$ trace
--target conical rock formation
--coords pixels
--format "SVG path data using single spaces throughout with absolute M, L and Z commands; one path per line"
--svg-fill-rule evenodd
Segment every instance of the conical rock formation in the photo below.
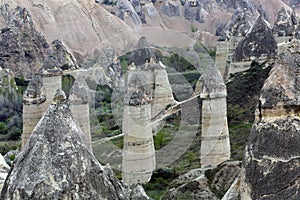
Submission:
M 20 199 L 24 200 L 57 199 L 128 199 L 127 191 L 115 177 L 111 169 L 102 167 L 92 154 L 83 143 L 80 137 L 81 131 L 75 123 L 70 110 L 63 97 L 61 91 L 58 91 L 56 97 L 55 104 L 51 105 L 34 130 L 24 149 L 16 159 L 13 167 L 4 185 L 0 199 Z
M 260 15 L 251 30 L 245 37 L 244 39 L 240 41 L 235 51 L 234 60 L 239 61 L 246 60 L 255 59 L 259 58 L 263 56 L 268 56 L 266 57 L 271 58 L 275 56 L 277 47 L 277 44 L 273 36 L 273 34 L 271 28 L 269 24 L 264 18 L 262 15 Z
M 299 115 L 300 95 L 299 79 L 300 69 L 299 65 L 300 53 L 300 42 L 295 40 L 288 44 L 286 49 L 281 53 L 264 85 L 261 93 L 260 102 L 256 111 L 256 120 L 252 128 L 244 159 L 244 167 L 245 171 L 244 180 L 241 190 L 248 187 L 244 196 L 252 197 L 250 199 L 299 199 L 300 195 L 299 191 L 300 185 L 299 181 L 300 173 L 300 120 Z

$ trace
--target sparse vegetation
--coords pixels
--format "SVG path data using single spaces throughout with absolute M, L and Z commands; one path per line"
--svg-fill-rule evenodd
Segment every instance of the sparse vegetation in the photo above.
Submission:
M 198 28 L 193 24 L 190 25 L 191 32 L 197 32 Z

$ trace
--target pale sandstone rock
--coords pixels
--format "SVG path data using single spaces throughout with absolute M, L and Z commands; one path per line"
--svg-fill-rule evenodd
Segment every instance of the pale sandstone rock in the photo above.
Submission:
M 71 112 L 72 112 L 74 119 L 77 125 L 79 126 L 83 133 L 82 138 L 83 141 L 90 151 L 92 151 L 91 138 L 90 122 L 89 103 L 91 98 L 90 96 L 89 89 L 84 79 L 80 77 L 75 80 L 73 87 L 71 89 L 69 99 Z
M 216 67 L 212 65 L 208 70 L 199 80 L 203 85 L 199 87 L 202 89 L 200 96 L 202 100 L 202 135 L 200 155 L 201 165 L 202 167 L 215 166 L 225 161 L 230 159 L 230 145 L 228 128 L 227 121 L 226 97 L 227 93 L 226 90 L 226 86 L 220 73 Z

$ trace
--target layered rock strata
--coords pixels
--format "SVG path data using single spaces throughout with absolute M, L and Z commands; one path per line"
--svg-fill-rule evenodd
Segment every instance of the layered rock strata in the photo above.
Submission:
M 53 101 L 54 105 L 51 105 L 34 130 L 27 144 L 15 161 L 11 171 L 5 182 L 1 195 L 1 199 L 29 199 L 33 200 L 42 199 L 129 199 L 128 190 L 124 188 L 115 176 L 110 168 L 101 166 L 94 156 L 83 143 L 81 139 L 82 132 L 73 119 L 71 112 L 66 102 L 65 96 L 62 91 L 58 91 Z
M 230 145 L 228 128 L 227 121 L 226 96 L 227 96 L 226 87 L 224 83 L 223 78 L 218 70 L 215 66 L 211 66 L 208 70 L 200 79 L 201 85 L 200 87 L 202 90 L 200 94 L 200 98 L 202 99 L 202 129 L 200 157 L 201 167 L 216 166 L 225 161 L 230 159 Z
M 256 119 L 252 128 L 244 159 L 244 167 L 245 171 L 244 176 L 245 181 L 241 188 L 249 188 L 241 195 L 250 197 L 253 199 L 300 199 L 299 189 L 300 187 L 299 181 L 300 173 L 300 151 L 299 147 L 300 135 L 300 123 L 299 112 L 300 98 L 299 94 L 300 92 L 299 81 L 300 67 L 299 63 L 300 55 L 300 42 L 294 39 L 279 55 L 271 72 L 262 89 L 259 103 L 256 112 Z
M 80 77 L 75 80 L 73 87 L 71 89 L 69 99 L 71 105 L 70 106 L 71 111 L 73 115 L 75 121 L 78 126 L 79 126 L 83 133 L 82 138 L 83 141 L 90 151 L 92 151 L 91 138 L 90 122 L 89 103 L 91 98 L 90 96 L 89 89 L 84 79 Z
M 43 81 L 40 75 L 36 74 L 31 80 L 23 96 L 23 124 L 22 143 L 22 147 L 23 149 L 27 141 L 35 127 L 44 114 L 48 107 L 45 103 L 46 99 L 47 99 L 46 94 L 45 87 L 44 89 Z
M 122 131 L 124 134 L 124 142 L 122 164 L 122 178 L 125 184 L 132 185 L 138 183 L 146 183 L 150 180 L 152 173 L 155 168 L 155 154 L 154 145 L 150 120 L 151 120 L 151 108 L 150 101 L 151 99 L 146 92 L 145 86 L 141 80 L 139 80 L 143 78 L 141 74 L 136 73 L 130 76 L 126 97 L 125 95 L 125 104 L 123 112 L 123 122 Z

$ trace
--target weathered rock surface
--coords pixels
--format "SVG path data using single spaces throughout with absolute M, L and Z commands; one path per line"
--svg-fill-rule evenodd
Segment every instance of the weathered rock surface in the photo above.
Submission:
M 24 8 L 20 7 L 12 7 L 6 4 L 0 6 L 0 21 L 2 22 L 0 26 L 2 28 L 1 32 L 0 43 L 0 64 L 2 67 L 11 69 L 17 76 L 24 75 L 25 77 L 29 75 L 33 72 L 38 70 L 43 63 L 49 49 L 49 45 L 43 35 L 36 30 L 32 20 L 31 16 L 28 11 Z
M 143 76 L 139 73 L 135 71 L 129 71 L 128 86 L 127 92 L 125 98 L 125 104 L 123 112 L 123 116 L 122 131 L 124 134 L 124 142 L 122 164 L 122 178 L 125 183 L 129 185 L 133 185 L 139 183 L 145 183 L 149 182 L 156 164 L 155 159 L 155 154 L 154 145 L 150 120 L 151 120 L 151 110 L 150 99 L 146 91 Z
M 70 110 L 62 95 L 59 91 L 56 97 L 55 105 L 51 105 L 34 130 L 28 142 L 23 150 L 16 159 L 13 167 L 4 185 L 1 195 L 1 199 L 33 199 L 124 199 L 128 199 L 128 192 L 115 177 L 111 169 L 106 167 L 102 167 L 92 154 L 83 143 L 80 137 L 81 131 L 75 123 Z
M 200 83 L 197 90 L 201 90 L 200 97 L 202 100 L 202 131 L 201 142 L 200 159 L 201 167 L 216 166 L 221 163 L 230 159 L 230 145 L 228 128 L 227 121 L 227 117 L 226 98 L 227 94 L 226 90 L 226 86 L 221 75 L 219 71 L 215 66 L 211 66 L 203 76 L 199 78 Z M 202 89 L 198 89 L 199 87 Z
M 185 18 L 186 19 L 190 21 L 195 21 L 193 20 L 200 22 L 200 23 L 203 22 L 203 17 L 202 17 L 200 12 L 201 10 L 201 6 L 200 1 L 185 1 L 184 7 L 183 10 L 183 14 Z M 196 5 L 191 5 L 191 4 L 195 4 Z
M 180 11 L 181 5 L 179 1 L 174 1 L 168 0 L 164 2 L 164 3 L 160 8 L 160 12 L 163 14 L 168 16 L 169 17 L 173 17 L 180 16 Z
M 235 36 L 246 36 L 246 35 L 253 25 L 255 21 L 255 15 L 254 15 L 250 12 L 248 10 L 240 11 L 238 10 L 234 12 L 230 20 L 226 25 L 223 30 L 221 35 L 222 39 L 230 39 L 230 37 Z
M 119 15 L 118 13 L 119 18 L 120 18 L 129 24 L 131 24 L 137 26 L 141 25 L 142 23 L 142 21 L 140 17 L 142 17 L 143 21 L 144 19 L 145 21 L 143 12 L 141 12 L 138 2 L 139 1 L 132 2 L 124 0 L 118 0 L 117 5 L 118 11 L 119 9 Z M 135 10 L 137 9 L 138 11 Z
M 1 191 L 6 178 L 10 170 L 10 167 L 6 162 L 3 156 L 0 153 L 0 191 Z
M 293 35 L 294 31 L 294 25 L 298 25 L 296 24 L 294 24 L 292 20 L 291 14 L 287 9 L 283 7 L 278 13 L 277 16 L 277 18 L 274 24 L 273 29 L 273 33 L 276 34 L 278 35 L 276 36 L 289 36 Z
M 273 34 L 271 28 L 269 24 L 264 18 L 261 14 L 260 16 L 255 23 L 250 32 L 246 35 L 244 39 L 240 41 L 235 51 L 234 60 L 237 61 L 248 60 L 258 58 L 265 56 L 269 58 L 273 58 L 276 54 L 277 44 L 273 36 Z
M 90 121 L 90 108 L 89 104 L 91 101 L 91 96 L 88 85 L 86 83 L 84 79 L 80 77 L 78 77 L 74 83 L 71 89 L 69 99 L 71 112 L 72 112 L 74 119 L 77 125 L 79 126 L 83 133 L 81 136 L 84 143 L 88 148 L 91 152 L 92 150 L 91 138 Z
M 300 131 L 299 127 L 300 123 L 299 114 L 300 97 L 299 96 L 300 90 L 298 82 L 300 69 L 298 61 L 300 57 L 300 42 L 295 40 L 290 43 L 287 46 L 279 56 L 269 76 L 264 85 L 261 93 L 260 102 L 256 111 L 257 117 L 250 134 L 249 142 L 247 146 L 244 160 L 245 176 L 245 181 L 241 188 L 250 188 L 244 196 L 249 196 L 253 199 L 300 199 L 299 189 L 300 187 L 299 181 L 300 173 L 300 147 L 299 143 L 300 139 Z
M 23 96 L 23 122 L 22 143 L 22 148 L 24 147 L 33 130 L 44 114 L 44 113 L 47 109 L 49 105 L 45 104 L 46 98 L 47 100 L 46 91 L 44 87 L 43 82 L 41 75 L 37 74 L 32 77 L 32 78 Z

